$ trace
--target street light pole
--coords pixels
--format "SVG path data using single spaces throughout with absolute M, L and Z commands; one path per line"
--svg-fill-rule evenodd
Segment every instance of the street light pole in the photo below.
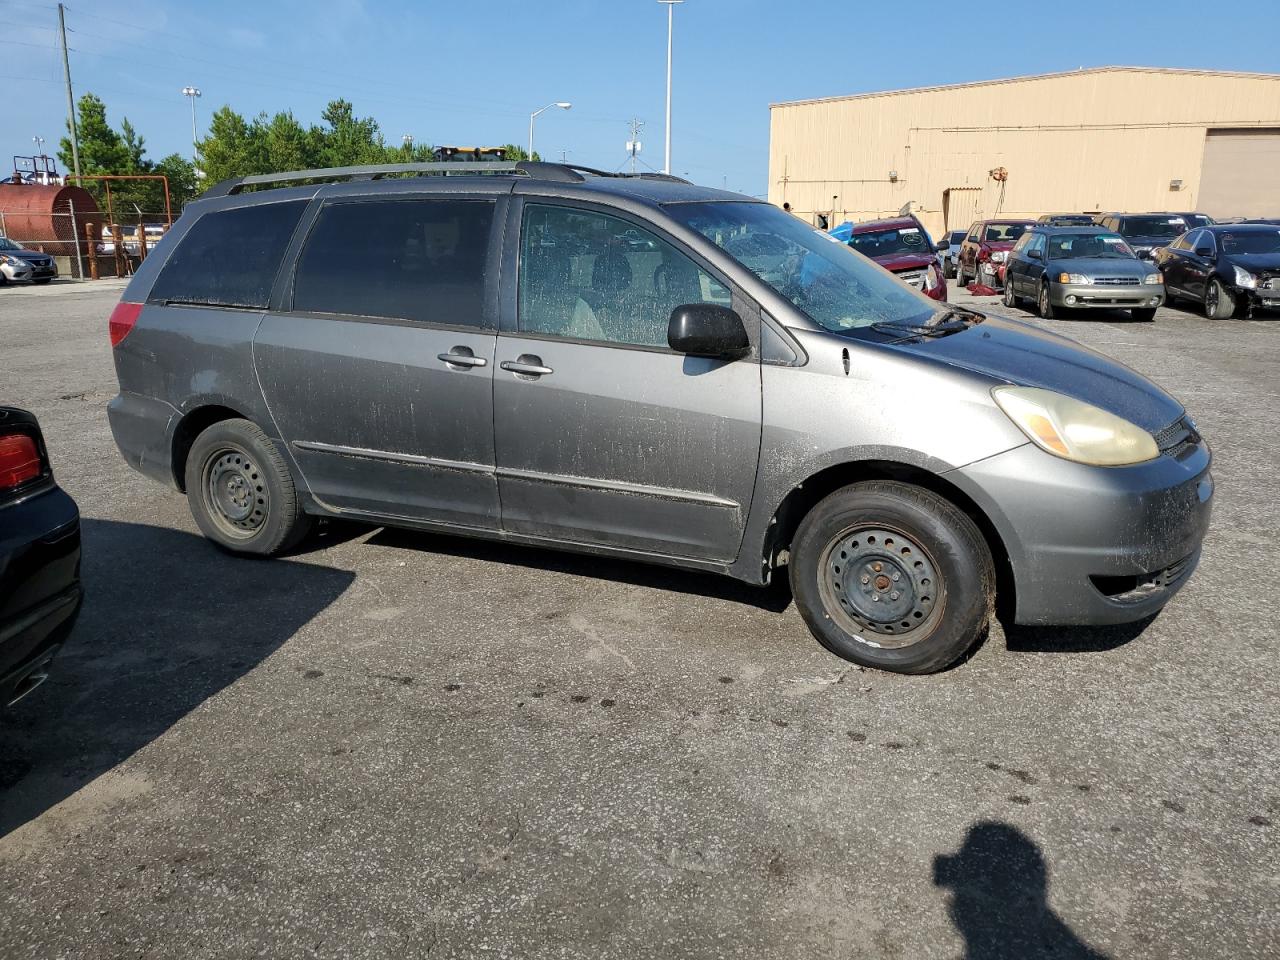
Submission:
M 570 109 L 572 105 L 570 102 L 558 101 L 547 105 L 531 114 L 530 117 L 528 147 L 528 160 L 533 161 L 534 145 L 534 121 L 540 114 L 554 107 L 566 110 Z
M 197 160 L 197 132 L 195 108 L 195 100 L 202 96 L 201 91 L 193 86 L 187 86 L 182 89 L 182 93 L 189 98 L 191 106 L 192 130 L 193 162 Z
M 668 8 L 668 35 L 666 81 L 666 133 L 665 160 L 663 173 L 670 174 L 671 170 L 672 95 L 672 59 L 673 37 L 673 17 L 674 5 L 685 2 L 682 0 L 658 0 L 659 3 L 666 4 Z

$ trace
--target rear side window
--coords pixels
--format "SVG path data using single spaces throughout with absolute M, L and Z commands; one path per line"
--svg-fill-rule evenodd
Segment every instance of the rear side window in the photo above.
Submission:
M 443 199 L 396 199 L 334 203 L 321 210 L 299 260 L 294 282 L 293 307 L 295 311 L 393 319 L 456 326 L 483 326 L 484 319 L 485 268 L 496 204 L 492 201 Z
M 255 205 L 207 213 L 193 224 L 164 265 L 149 295 L 149 302 L 174 302 L 228 307 L 265 308 L 268 304 L 272 286 L 288 244 L 308 200 Z

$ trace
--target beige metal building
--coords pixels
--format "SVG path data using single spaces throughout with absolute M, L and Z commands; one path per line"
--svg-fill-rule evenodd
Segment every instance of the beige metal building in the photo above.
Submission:
M 775 104 L 771 106 L 769 200 L 811 221 L 820 212 L 832 217 L 831 226 L 847 219 L 859 221 L 911 210 L 936 237 L 942 230 L 967 228 L 974 219 L 995 216 L 1035 217 L 1051 212 L 1202 211 L 1216 217 L 1280 215 L 1280 75 L 1133 67 L 1103 67 L 1056 74 Z M 1002 167 L 1008 174 L 1003 183 L 991 175 Z

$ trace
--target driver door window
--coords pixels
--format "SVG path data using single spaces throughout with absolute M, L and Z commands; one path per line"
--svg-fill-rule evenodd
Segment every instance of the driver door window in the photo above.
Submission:
M 671 244 L 625 220 L 602 213 L 574 208 L 528 204 L 525 211 L 519 268 L 518 326 L 522 334 L 666 349 L 669 317 L 676 306 L 700 302 L 731 306 L 731 292 Z

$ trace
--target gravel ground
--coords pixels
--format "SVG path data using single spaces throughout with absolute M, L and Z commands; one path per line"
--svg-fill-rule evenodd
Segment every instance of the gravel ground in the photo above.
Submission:
M 1161 616 L 1138 630 L 994 630 L 973 659 L 942 675 L 914 678 L 860 671 L 820 650 L 781 590 L 757 591 L 724 579 L 447 537 L 334 525 L 295 558 L 258 562 L 226 558 L 200 539 L 182 498 L 128 470 L 114 450 L 104 413 L 115 386 L 105 326 L 119 283 L 0 290 L 0 399 L 31 408 L 42 419 L 60 481 L 83 509 L 87 601 L 78 627 L 46 687 L 0 720 L 0 957 L 399 957 L 784 958 L 1275 957 L 1280 937 L 1280 674 L 1275 670 L 1280 598 L 1276 535 L 1280 527 L 1280 322 L 1217 322 L 1167 308 L 1149 325 L 1106 314 L 1051 324 L 1152 376 L 1184 400 L 1216 451 L 1217 513 L 1199 573 Z

